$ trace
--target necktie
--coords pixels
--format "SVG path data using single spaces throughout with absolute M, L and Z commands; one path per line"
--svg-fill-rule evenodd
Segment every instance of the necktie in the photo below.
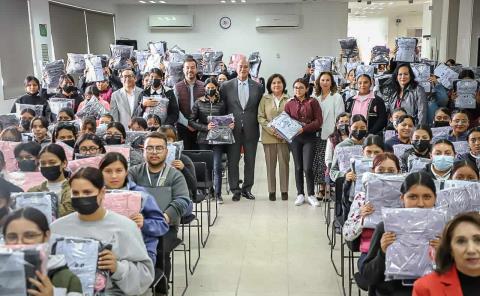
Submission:
M 244 109 L 245 109 L 247 102 L 245 87 L 246 86 L 245 82 L 241 82 L 240 85 L 240 102 L 243 110 Z

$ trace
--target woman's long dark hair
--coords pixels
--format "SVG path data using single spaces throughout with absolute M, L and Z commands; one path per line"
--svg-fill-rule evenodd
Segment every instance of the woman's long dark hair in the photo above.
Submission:
M 128 173 L 128 163 L 126 159 L 121 153 L 115 152 L 110 152 L 106 154 L 105 155 L 100 162 L 99 166 L 100 172 L 101 170 L 103 174 L 103 171 L 106 167 L 115 162 L 118 161 L 123 164 L 122 165 Z M 125 186 L 128 181 L 128 175 L 125 179 L 123 186 Z
M 388 79 L 388 80 L 384 85 L 380 87 L 380 91 L 383 93 L 386 88 L 389 88 L 394 93 L 399 94 L 401 90 L 401 88 L 397 78 L 399 71 L 399 69 L 403 67 L 407 67 L 410 76 L 410 80 L 406 87 L 415 88 L 419 85 L 418 84 L 415 80 L 415 75 L 409 63 L 401 63 L 396 66 L 396 67 L 392 74 L 392 77 Z

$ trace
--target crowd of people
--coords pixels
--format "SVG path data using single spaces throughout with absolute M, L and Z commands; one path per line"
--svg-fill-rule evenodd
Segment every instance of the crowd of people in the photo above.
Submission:
M 265 82 L 250 75 L 250 63 L 244 58 L 239 60 L 234 71 L 223 70 L 218 76 L 199 76 L 197 61 L 188 55 L 183 62 L 183 79 L 170 88 L 165 85 L 165 73 L 161 64 L 145 73 L 139 73 L 134 59 L 130 61 L 131 68 L 114 71 L 105 65 L 105 80 L 87 84 L 82 76 L 76 86 L 72 75 L 62 74 L 56 93 L 47 94 L 36 77 L 26 76 L 25 94 L 16 100 L 10 112 L 18 114 L 19 123 L 2 127 L 0 142 L 14 142 L 13 158 L 0 153 L 0 224 L 5 245 L 35 245 L 47 243 L 54 237 L 78 237 L 96 240 L 107 246 L 98 252 L 98 269 L 109 274 L 105 289 L 113 295 L 141 295 L 147 292 L 154 279 L 156 267 L 162 267 L 169 279 L 171 267 L 171 252 L 182 218 L 192 213 L 192 204 L 198 194 L 194 162 L 185 154 L 180 153 L 167 161 L 172 146 L 180 140 L 185 150 L 213 150 L 213 186 L 211 195 L 216 202 L 223 203 L 222 189 L 223 155 L 227 155 L 228 184 L 232 194 L 232 201 L 254 200 L 255 162 L 260 138 L 264 150 L 269 201 L 276 201 L 278 184 L 281 200 L 289 201 L 289 162 L 292 153 L 296 188 L 295 207 L 307 203 L 313 207 L 330 198 L 328 190 L 331 184 L 335 206 L 334 228 L 361 253 L 355 278 L 359 287 L 374 295 L 435 295 L 444 291 L 448 295 L 474 295 L 480 285 L 480 216 L 478 212 L 462 213 L 447 224 L 444 232 L 430 241 L 436 268 L 434 272 L 410 284 L 385 278 L 386 254 L 398 237 L 381 222 L 373 228 L 364 227 L 364 219 L 377 210 L 370 201 L 360 173 L 353 165 L 344 166 L 345 151 L 360 151 L 355 156 L 367 161 L 370 174 L 390 176 L 405 174 L 398 196 L 404 209 L 434 208 L 444 180 L 479 181 L 478 159 L 480 155 L 480 91 L 476 93 L 476 109 L 455 109 L 456 91 L 441 84 L 433 73 L 430 78 L 432 92 L 427 92 L 416 80 L 411 64 L 393 61 L 374 70 L 391 76 L 386 82 L 376 86 L 376 75 L 351 67 L 340 80 L 332 71 L 318 72 L 309 64 L 305 76 L 290 83 L 294 93 L 289 95 L 287 89 L 290 85 L 280 73 L 272 74 Z M 48 259 L 48 274 L 37 271 L 31 279 L 28 294 L 42 296 L 53 295 L 53 288 L 63 288 L 70 296 L 82 294 L 82 286 L 78 277 L 66 267 L 65 258 L 53 252 Z M 33 207 L 13 209 L 15 201 L 11 196 L 23 192 L 52 192 L 57 196 L 56 219 L 50 224 L 43 212 Z M 106 195 L 113 190 L 124 190 L 140 193 L 142 202 L 140 212 L 126 217 L 104 207 Z M 210 132 L 218 128 L 210 117 L 231 115 L 235 120 L 227 125 L 235 141 L 229 144 L 217 144 L 209 140 Z M 270 123 L 283 112 L 302 127 L 292 139 L 287 139 Z M 40 173 L 43 181 L 28 188 L 22 188 L 11 175 L 18 173 Z M 50 102 L 51 98 L 73 99 L 73 105 L 54 112 Z M 160 96 L 168 102 L 164 116 L 150 112 L 158 103 L 152 96 Z M 474 80 L 475 76 L 472 70 L 462 69 L 459 80 Z M 128 156 L 109 150 L 115 146 L 128 147 Z M 88 164 L 72 170 L 69 164 L 85 159 Z M 157 287 L 159 293 L 167 294 L 169 285 L 165 281 Z M 91 116 L 92 105 L 101 107 L 104 111 Z M 132 133 L 144 135 L 133 141 L 129 138 Z M 238 167 L 243 155 L 243 179 Z M 15 173 L 7 169 L 13 162 Z

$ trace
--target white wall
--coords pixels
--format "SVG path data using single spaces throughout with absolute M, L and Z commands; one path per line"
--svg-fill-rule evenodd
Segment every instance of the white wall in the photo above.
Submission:
M 405 15 L 389 15 L 388 24 L 388 45 L 392 50 L 395 46 L 395 39 L 398 37 L 402 37 L 407 36 L 407 29 L 423 28 L 423 13 L 413 14 L 410 13 Z M 401 23 L 397 25 L 396 23 L 396 19 L 401 19 Z
M 369 63 L 371 59 L 371 50 L 374 46 L 383 45 L 387 45 L 388 39 L 388 17 L 381 16 L 383 17 L 377 16 L 379 17 L 349 17 L 348 22 L 348 36 L 357 38 L 357 41 L 360 53 L 360 56 L 363 62 Z M 364 33 L 368 31 L 368 34 Z
M 249 54 L 254 51 L 259 51 L 262 58 L 262 63 L 260 75 L 265 78 L 274 73 L 281 73 L 286 77 L 289 90 L 294 79 L 303 76 L 309 58 L 316 55 L 331 55 L 338 56 L 339 50 L 338 38 L 345 37 L 347 32 L 347 3 L 331 2 L 317 3 L 265 5 L 201 5 L 197 6 L 119 5 L 116 9 L 116 28 L 117 38 L 125 38 L 136 39 L 140 48 L 146 48 L 147 41 L 156 41 L 163 40 L 167 41 L 169 47 L 177 44 L 188 52 L 193 52 L 203 47 L 210 47 L 224 51 L 224 61 L 227 63 L 232 53 L 240 53 Z M 195 14 L 195 27 L 190 30 L 161 30 L 151 31 L 148 27 L 148 16 L 157 14 Z M 302 14 L 303 22 L 302 28 L 286 29 L 269 29 L 255 30 L 255 16 L 262 14 Z M 223 16 L 231 17 L 232 23 L 230 29 L 224 30 L 219 27 L 219 19 Z

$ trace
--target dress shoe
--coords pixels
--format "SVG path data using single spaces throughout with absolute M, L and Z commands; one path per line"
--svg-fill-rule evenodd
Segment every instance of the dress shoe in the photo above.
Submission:
M 288 193 L 286 192 L 282 192 L 281 195 L 281 199 L 284 200 L 288 200 Z
M 255 199 L 255 196 L 250 192 L 242 192 L 242 196 L 246 198 L 246 199 L 253 200 Z
M 270 192 L 269 195 L 269 200 L 271 201 L 275 201 L 276 199 L 276 193 L 274 192 Z
M 217 194 L 216 196 L 216 200 L 219 204 L 223 204 L 224 202 L 222 197 L 221 194 Z
M 232 202 L 233 201 L 237 202 L 240 201 L 241 195 L 240 193 L 234 193 L 232 198 Z

